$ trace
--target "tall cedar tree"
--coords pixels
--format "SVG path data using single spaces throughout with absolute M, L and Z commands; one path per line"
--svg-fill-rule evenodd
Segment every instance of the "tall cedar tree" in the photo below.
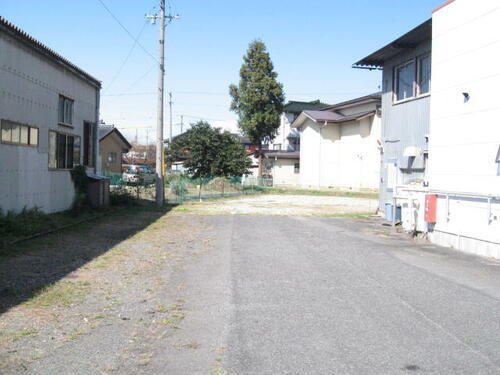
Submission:
M 172 143 L 166 150 L 166 158 L 170 163 L 177 160 L 186 158 L 184 165 L 190 175 L 195 178 L 225 177 L 227 178 L 240 176 L 249 174 L 249 170 L 251 166 L 251 161 L 247 156 L 242 143 L 233 135 L 226 131 L 222 132 L 220 128 L 212 128 L 208 122 L 200 121 L 192 125 L 190 129 L 175 139 Z
M 277 74 L 274 70 L 274 66 L 263 42 L 258 39 L 250 43 L 247 53 L 243 58 L 244 62 L 240 70 L 240 81 L 238 86 L 233 84 L 228 88 L 232 99 L 231 110 L 237 113 L 239 118 L 238 124 L 242 132 L 255 144 L 262 150 L 262 145 L 273 140 L 280 126 L 280 116 L 283 110 L 284 100 L 283 85 L 277 81 Z M 263 154 L 259 151 L 259 178 L 263 175 Z

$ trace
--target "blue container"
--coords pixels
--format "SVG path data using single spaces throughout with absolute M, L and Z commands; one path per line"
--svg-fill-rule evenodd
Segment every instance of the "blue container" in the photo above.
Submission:
M 393 204 L 391 203 L 385 203 L 385 213 L 386 221 L 391 222 L 393 221 Z M 396 222 L 401 221 L 401 206 L 396 206 Z

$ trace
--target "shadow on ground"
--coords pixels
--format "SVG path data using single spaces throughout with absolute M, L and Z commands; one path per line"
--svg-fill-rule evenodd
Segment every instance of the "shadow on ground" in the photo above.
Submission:
M 143 230 L 170 211 L 174 206 L 170 205 L 162 208 L 151 206 L 143 206 L 123 209 L 102 218 L 68 229 L 17 244 L 8 249 L 7 253 L 15 255 L 0 257 L 0 314 L 21 303 L 33 297 L 37 292 L 61 279 L 112 248 Z

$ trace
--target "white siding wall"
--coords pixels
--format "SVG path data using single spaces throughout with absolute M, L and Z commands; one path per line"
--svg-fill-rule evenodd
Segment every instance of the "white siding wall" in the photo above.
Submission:
M 4 211 L 9 210 L 19 211 L 24 207 L 39 207 L 46 212 L 53 212 L 67 209 L 71 206 L 74 195 L 74 191 L 69 171 L 48 171 L 48 137 L 49 129 L 81 136 L 83 145 L 83 121 L 96 122 L 96 88 L 87 83 L 46 58 L 33 51 L 4 33 L 0 33 L 0 118 L 34 126 L 39 128 L 39 146 L 35 148 L 4 144 L 0 144 L 0 206 Z M 74 99 L 73 129 L 58 126 L 58 103 L 59 93 Z
M 373 116 L 360 121 L 337 124 L 320 125 L 308 119 L 304 124 L 301 136 L 301 154 L 300 184 L 307 187 L 326 187 L 356 189 L 377 189 L 379 185 L 380 161 L 380 154 L 378 148 L 377 139 L 380 139 L 381 123 L 379 116 Z
M 500 10 L 497 0 L 472 1 L 468 0 L 457 0 L 433 14 L 433 28 L 432 89 L 429 158 L 429 174 L 430 188 L 445 191 L 500 195 L 500 165 L 494 161 L 500 144 L 500 104 L 498 92 L 500 85 L 500 54 L 499 41 Z M 431 237 L 435 242 L 456 247 L 477 254 L 500 257 L 500 202 L 492 200 L 492 215 L 488 218 L 488 206 L 485 200 L 478 199 L 452 198 L 449 203 L 449 216 L 445 197 L 441 196 L 438 203 L 438 219 Z M 470 101 L 464 102 L 464 92 L 470 93 Z
M 273 182 L 274 186 L 294 186 L 299 185 L 300 179 L 300 174 L 295 172 L 295 164 L 299 163 L 299 159 L 278 159 L 273 162 Z
M 285 113 L 287 112 L 281 114 L 280 119 L 280 126 L 278 130 L 277 134 L 273 141 L 270 145 L 270 150 L 274 149 L 274 145 L 281 144 L 281 150 L 288 151 L 291 146 L 288 137 L 291 133 L 296 131 L 292 130 L 290 125 L 293 122 L 294 116 L 292 113 Z

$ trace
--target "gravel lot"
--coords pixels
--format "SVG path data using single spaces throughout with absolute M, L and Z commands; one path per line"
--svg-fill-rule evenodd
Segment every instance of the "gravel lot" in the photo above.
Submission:
M 192 213 L 141 210 L 24 243 L 19 256 L 0 260 L 0 374 L 66 375 L 70 374 L 101 375 L 162 374 L 187 375 L 366 374 L 370 375 L 415 374 L 464 374 L 487 375 L 500 373 L 500 263 L 411 240 L 382 225 L 377 217 L 345 218 L 324 217 L 323 204 L 327 201 L 336 211 L 348 200 L 334 197 L 298 197 L 314 216 L 285 216 L 286 202 L 298 198 L 289 196 L 263 196 L 207 203 L 207 215 L 194 214 L 195 205 L 185 205 Z M 212 214 L 232 207 L 251 207 L 266 202 L 278 205 L 269 212 L 257 207 L 246 215 Z
M 322 215 L 326 216 L 343 215 L 363 213 L 375 213 L 378 206 L 378 201 L 374 199 L 345 197 L 325 196 L 287 195 L 260 195 L 262 196 L 243 197 L 235 199 L 229 199 L 213 202 L 195 203 L 195 210 L 200 212 L 215 213 L 242 214 L 277 215 Z

